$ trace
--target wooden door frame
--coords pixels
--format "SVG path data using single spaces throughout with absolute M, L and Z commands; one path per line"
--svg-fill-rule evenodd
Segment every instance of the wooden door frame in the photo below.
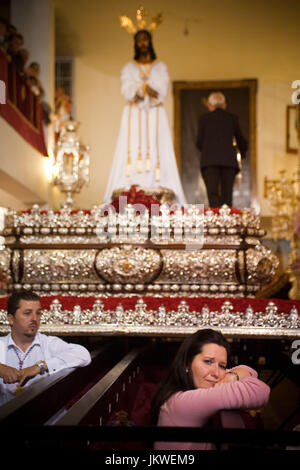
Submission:
M 194 81 L 177 81 L 173 82 L 174 106 L 174 141 L 175 153 L 179 170 L 180 172 L 181 164 L 181 90 L 211 89 L 220 90 L 218 89 L 249 88 L 249 147 L 251 151 L 250 169 L 251 175 L 250 181 L 251 187 L 250 186 L 251 201 L 257 201 L 257 176 L 256 141 L 256 105 L 257 83 L 257 79 L 247 79 L 243 80 L 238 80 Z

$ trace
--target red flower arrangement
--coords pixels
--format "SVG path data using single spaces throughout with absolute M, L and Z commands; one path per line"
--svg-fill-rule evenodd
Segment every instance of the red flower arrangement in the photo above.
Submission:
M 137 185 L 132 185 L 128 191 L 124 191 L 118 196 L 114 198 L 110 204 L 105 205 L 102 209 L 102 213 L 109 209 L 109 206 L 113 206 L 116 212 L 120 212 L 124 207 L 124 201 L 119 199 L 126 197 L 126 204 L 140 204 L 141 213 L 143 213 L 143 206 L 151 212 L 151 206 L 156 205 L 161 206 L 160 200 L 156 197 L 152 195 L 147 195 L 144 190 L 141 189 L 137 190 Z M 215 214 L 219 214 L 221 208 L 217 207 L 215 208 L 204 208 L 204 213 L 210 211 Z M 79 211 L 85 214 L 89 214 L 92 212 L 90 210 L 82 209 L 76 210 L 71 210 L 70 214 L 73 215 L 79 212 Z M 243 210 L 232 207 L 230 207 L 230 214 L 241 214 Z M 33 210 L 31 209 L 21 211 L 22 214 L 31 214 Z M 188 207 L 181 207 L 182 213 L 184 213 L 187 211 Z M 49 212 L 46 210 L 41 210 L 40 214 L 44 215 Z M 54 214 L 60 214 L 62 211 L 54 211 Z M 170 213 L 174 213 L 174 209 L 172 206 Z
M 136 189 L 136 185 L 132 185 L 129 190 L 122 192 L 119 196 L 115 197 L 111 203 L 111 204 L 115 209 L 117 213 L 122 206 L 122 202 L 120 201 L 120 197 L 127 197 L 127 204 L 137 204 L 144 205 L 151 212 L 151 205 L 155 204 L 161 206 L 161 201 L 154 196 L 146 195 L 144 190 L 141 189 L 139 190 Z M 204 208 L 204 213 L 211 210 L 215 214 L 219 214 L 221 208 Z M 243 210 L 232 207 L 230 209 L 230 214 L 241 214 Z M 182 213 L 186 212 L 187 208 L 182 207 Z M 171 209 L 171 213 L 175 212 Z
M 126 297 L 126 295 L 119 297 L 84 297 L 56 295 L 54 296 L 41 296 L 41 301 L 42 309 L 49 309 L 54 299 L 59 300 L 62 306 L 62 310 L 73 310 L 76 305 L 80 305 L 83 310 L 87 309 L 92 310 L 96 299 L 101 300 L 104 305 L 104 310 L 115 310 L 119 304 L 126 310 L 134 309 L 138 300 L 141 299 L 146 303 L 147 309 L 156 310 L 162 305 L 166 308 L 166 311 L 172 311 L 177 310 L 180 303 L 183 299 L 188 304 L 190 311 L 196 311 L 201 312 L 203 307 L 207 307 L 212 311 L 216 311 L 220 312 L 224 301 L 230 301 L 233 306 L 234 311 L 245 312 L 248 306 L 251 306 L 255 312 L 261 312 L 265 314 L 267 305 L 271 300 L 275 303 L 279 311 L 288 315 L 293 307 L 300 309 L 300 300 L 291 300 L 268 298 L 247 298 L 245 297 L 237 298 L 226 296 L 218 298 L 212 297 L 188 297 L 182 296 L 174 298 L 172 297 L 164 297 L 138 296 Z M 0 310 L 6 310 L 8 296 L 0 298 Z
M 141 205 L 141 210 L 143 206 L 151 212 L 151 205 L 161 205 L 160 200 L 153 196 L 146 195 L 145 191 L 140 189 L 137 192 L 136 185 L 132 185 L 129 190 L 122 192 L 119 196 L 115 197 L 111 203 L 111 204 L 115 209 L 117 213 L 124 205 L 122 200 L 120 200 L 121 196 L 122 198 L 126 197 L 127 199 L 126 204 L 137 204 Z

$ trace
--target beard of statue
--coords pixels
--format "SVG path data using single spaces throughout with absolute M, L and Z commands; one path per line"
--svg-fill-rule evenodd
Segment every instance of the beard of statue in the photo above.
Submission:
M 136 34 L 134 38 L 134 47 L 135 53 L 134 60 L 139 60 L 141 56 L 142 57 L 149 55 L 152 61 L 156 59 L 156 55 L 153 47 L 152 40 L 150 33 L 147 31 L 142 30 L 137 33 Z

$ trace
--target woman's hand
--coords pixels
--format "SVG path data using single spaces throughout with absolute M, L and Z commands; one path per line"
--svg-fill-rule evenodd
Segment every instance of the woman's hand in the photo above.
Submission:
M 215 387 L 221 385 L 225 383 L 230 383 L 235 382 L 249 376 L 251 376 L 250 372 L 245 368 L 243 367 L 237 367 L 233 369 L 228 371 L 227 371 L 223 379 L 222 379 L 215 384 Z
M 226 383 L 230 383 L 235 382 L 239 380 L 239 377 L 237 375 L 230 372 L 227 372 L 224 377 L 224 378 L 217 382 L 214 386 L 216 387 Z

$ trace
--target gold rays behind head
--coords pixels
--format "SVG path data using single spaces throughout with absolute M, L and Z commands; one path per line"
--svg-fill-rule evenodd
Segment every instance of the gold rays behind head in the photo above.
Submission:
M 158 14 L 152 17 L 150 22 L 147 27 L 147 13 L 144 7 L 140 6 L 137 10 L 136 15 L 136 26 L 133 22 L 127 15 L 120 16 L 120 25 L 130 34 L 135 34 L 139 30 L 147 30 L 150 32 L 154 31 L 162 22 L 162 13 L 158 13 Z

